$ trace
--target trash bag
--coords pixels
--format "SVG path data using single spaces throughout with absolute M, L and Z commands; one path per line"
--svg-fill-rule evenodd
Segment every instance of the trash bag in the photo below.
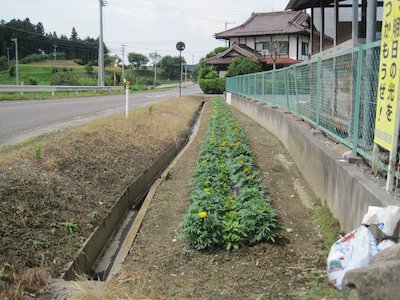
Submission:
M 349 233 L 332 245 L 330 252 L 328 256 L 327 265 L 328 276 L 330 283 L 340 290 L 342 290 L 342 282 L 346 272 L 354 269 L 367 266 L 374 255 L 378 252 L 375 238 L 369 230 L 366 225 L 362 225 Z
M 337 241 L 332 247 L 328 256 L 327 265 L 328 277 L 332 285 L 341 290 L 344 276 L 347 271 L 367 266 L 371 260 L 378 252 L 391 246 L 395 243 L 394 233 L 400 219 L 400 206 L 391 206 L 383 207 L 369 206 L 368 211 L 364 216 L 362 220 L 362 225 Z

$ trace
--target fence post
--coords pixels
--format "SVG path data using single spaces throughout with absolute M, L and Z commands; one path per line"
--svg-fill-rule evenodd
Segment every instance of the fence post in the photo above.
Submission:
M 284 83 L 285 93 L 286 99 L 287 111 L 290 112 L 289 93 L 289 82 L 288 69 L 286 68 L 282 70 L 284 70 Z
M 257 97 L 257 75 L 255 72 L 254 77 L 254 99 L 257 100 L 258 100 Z
M 265 72 L 262 72 L 262 102 L 264 102 L 265 96 Z
M 298 93 L 297 76 L 297 69 L 295 65 L 293 66 L 294 78 L 295 91 L 296 97 L 296 115 L 299 116 L 299 108 L 298 97 Z
M 316 128 L 317 130 L 319 126 L 319 122 L 321 101 L 322 94 L 321 96 L 321 61 L 322 63 L 321 57 L 318 57 L 317 64 L 317 94 L 316 113 Z
M 357 154 L 358 141 L 359 127 L 360 110 L 361 96 L 361 89 L 362 67 L 362 53 L 363 47 L 361 44 L 359 47 L 358 45 L 357 58 L 356 84 L 355 101 L 354 119 L 353 134 L 353 147 L 352 151 L 353 155 Z
M 273 96 L 272 103 L 274 107 L 275 104 L 275 70 L 273 70 L 272 73 L 272 92 Z

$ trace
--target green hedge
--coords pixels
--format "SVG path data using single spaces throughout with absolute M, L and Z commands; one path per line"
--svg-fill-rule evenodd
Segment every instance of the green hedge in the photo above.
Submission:
M 204 93 L 209 94 L 221 94 L 225 91 L 225 87 L 226 83 L 225 82 L 225 78 L 221 78 L 207 79 L 199 78 L 199 83 L 200 87 Z

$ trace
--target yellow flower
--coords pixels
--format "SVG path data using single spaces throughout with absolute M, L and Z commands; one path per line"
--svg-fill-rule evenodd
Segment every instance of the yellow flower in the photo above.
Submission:
M 244 164 L 244 160 L 240 160 L 239 162 L 240 164 Z
M 203 211 L 202 211 L 198 213 L 199 218 L 202 219 L 206 218 L 207 216 L 207 212 Z
M 246 173 L 250 171 L 250 170 L 248 167 L 244 168 L 243 172 L 244 171 Z

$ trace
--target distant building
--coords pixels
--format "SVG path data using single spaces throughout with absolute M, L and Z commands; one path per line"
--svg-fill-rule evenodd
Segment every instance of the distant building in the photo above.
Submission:
M 308 60 L 310 56 L 310 16 L 306 13 L 302 11 L 285 11 L 283 12 L 259 13 L 253 13 L 249 19 L 241 25 L 225 31 L 215 34 L 215 39 L 223 39 L 229 41 L 229 48 L 225 51 L 213 57 L 204 60 L 204 63 L 216 67 L 222 77 L 233 60 L 240 55 L 261 62 L 264 70 L 272 69 L 275 60 L 276 68 L 284 67 L 304 60 Z

